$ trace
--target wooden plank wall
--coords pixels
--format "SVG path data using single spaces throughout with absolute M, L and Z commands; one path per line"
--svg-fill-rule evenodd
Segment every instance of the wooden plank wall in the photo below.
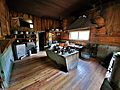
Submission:
M 62 22 L 62 27 L 64 32 L 62 32 L 61 37 L 61 39 L 66 40 L 70 39 L 69 38 L 69 32 L 67 31 L 70 24 L 71 24 L 78 18 L 74 16 L 70 16 L 72 17 L 64 18 Z
M 24 19 L 31 19 L 32 21 L 33 17 L 32 15 L 20 12 L 15 12 L 17 11 L 10 10 L 10 18 L 13 18 L 18 17 Z
M 32 20 L 33 20 L 33 16 L 29 14 L 18 12 L 10 10 L 10 21 L 11 19 L 10 23 L 10 27 L 11 29 L 14 28 L 18 28 L 16 27 L 21 26 L 16 23 L 19 22 L 19 18 L 23 19 L 24 20 L 29 20 L 27 19 Z M 17 20 L 16 21 L 11 18 L 17 18 Z M 15 24 L 16 24 L 16 25 L 15 26 Z
M 90 18 L 95 18 L 96 16 L 101 14 L 102 13 L 103 14 L 102 17 L 104 18 L 105 22 L 105 27 L 103 27 L 99 29 L 95 28 L 91 28 L 90 41 L 88 42 L 93 43 L 94 43 L 106 45 L 120 46 L 120 4 L 109 4 L 111 5 L 107 5 L 107 7 L 102 10 L 101 13 L 98 11 L 98 12 L 95 11 L 94 13 L 93 11 L 88 14 L 93 14 L 88 16 L 93 16 Z M 64 32 L 62 35 L 62 39 L 67 40 L 69 40 L 69 35 L 68 35 L 69 33 Z M 68 20 L 64 20 L 63 24 L 63 28 L 65 28 L 66 29 L 69 25 L 69 20 L 67 19 Z M 77 42 L 81 43 L 82 42 L 86 42 L 84 41 L 74 41 L 75 43 Z M 101 21 L 99 20 L 99 22 L 103 22 Z M 86 43 L 88 43 L 87 41 Z
M 35 16 L 28 14 L 19 12 L 11 11 L 10 12 L 10 18 L 16 17 L 21 18 L 27 20 L 25 19 L 29 19 L 33 20 L 34 30 L 35 31 L 46 31 L 44 30 L 48 31 L 49 31 L 49 30 L 54 28 L 54 29 L 58 28 L 62 28 L 61 25 L 61 20 L 53 18 L 45 17 L 41 17 Z
M 10 23 L 9 18 L 9 11 L 7 6 L 5 0 L 0 0 L 0 38 L 2 38 L 8 34 L 9 35 L 10 34 L 9 27 L 9 21 Z
M 61 25 L 61 21 L 62 20 L 48 17 L 38 17 L 34 16 L 34 27 L 36 30 L 37 31 L 48 31 L 52 29 L 61 28 L 62 28 Z
M 111 45 L 120 46 L 120 4 L 114 4 L 116 5 L 111 5 L 109 6 L 105 9 L 104 10 L 102 13 L 103 13 L 103 16 L 105 20 L 105 27 L 99 28 L 101 29 L 92 28 L 91 31 L 91 35 L 90 42 L 94 43 L 103 44 Z

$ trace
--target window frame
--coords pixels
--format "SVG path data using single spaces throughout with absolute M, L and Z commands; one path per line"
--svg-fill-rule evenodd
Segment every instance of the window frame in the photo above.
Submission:
M 90 36 L 91 32 L 90 29 L 86 29 L 88 30 L 80 30 L 69 31 L 69 40 L 74 40 L 85 41 L 89 41 L 90 40 Z M 81 31 L 85 32 L 83 31 L 89 31 L 89 39 L 87 40 L 80 40 L 79 38 L 79 34 Z M 78 32 L 78 39 L 72 39 L 70 38 L 71 36 L 70 37 L 70 32 Z

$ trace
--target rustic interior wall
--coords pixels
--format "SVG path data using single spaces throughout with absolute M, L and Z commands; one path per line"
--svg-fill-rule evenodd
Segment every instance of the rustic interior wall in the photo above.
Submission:
M 101 26 L 103 27 L 97 28 L 93 27 L 91 28 L 90 39 L 89 41 L 84 41 L 74 40 L 70 41 L 75 43 L 82 44 L 86 45 L 86 43 L 93 43 L 98 44 L 97 57 L 98 57 L 102 60 L 104 61 L 106 57 L 107 56 L 111 53 L 113 52 L 120 51 L 120 18 L 119 20 L 120 14 L 120 5 L 119 3 L 115 4 L 117 3 L 114 3 L 106 5 L 102 11 L 89 11 L 89 17 L 93 18 L 97 25 Z M 64 32 L 62 35 L 62 39 L 67 40 L 69 40 L 69 33 Z M 68 24 L 66 24 L 70 21 L 64 20 L 64 24 L 65 30 L 68 26 Z M 99 17 L 99 18 L 96 17 L 100 16 Z M 101 17 L 102 15 L 102 19 Z
M 119 21 L 120 13 L 120 4 L 114 4 L 110 5 L 101 12 L 103 12 L 103 16 L 105 20 L 105 27 L 99 28 L 101 29 L 93 28 L 91 30 L 90 43 L 94 43 L 107 45 L 111 45 L 120 46 L 120 19 Z M 34 27 L 35 31 L 48 30 L 52 28 L 56 28 L 61 27 L 61 21 L 48 18 L 32 17 L 34 16 L 22 13 L 18 13 L 11 11 L 10 13 L 10 17 L 20 17 L 26 19 L 34 19 Z M 2 31 L 2 35 L 10 34 L 9 33 L 9 14 L 6 4 L 5 6 L 5 1 L 3 0 L 1 0 L 0 7 L 1 7 L 0 14 L 1 18 L 0 16 L 0 21 L 2 22 L 0 26 L 1 26 Z M 63 22 L 63 29 L 66 30 L 68 26 L 69 26 L 70 22 L 75 20 L 75 18 L 71 17 L 71 19 L 64 19 Z M 63 32 L 65 33 L 62 33 L 61 38 L 62 39 L 68 40 L 69 39 L 69 35 L 67 31 Z
M 24 19 L 33 19 L 33 16 L 32 15 L 20 12 L 12 11 L 11 9 L 10 14 L 10 18 L 15 18 L 16 17 Z
M 96 19 L 96 21 L 99 25 L 103 25 L 103 27 L 99 28 L 91 28 L 90 41 L 88 42 L 93 43 L 100 44 L 109 45 L 116 46 L 120 46 L 120 19 L 119 21 L 120 13 L 120 4 L 119 4 L 113 3 L 115 4 L 110 4 L 106 5 L 106 7 L 101 11 L 96 12 L 96 11 L 89 12 L 90 15 L 88 15 L 93 17 L 91 18 L 95 18 L 100 15 L 101 15 L 102 12 L 102 17 L 104 18 L 100 18 Z M 69 20 L 64 20 L 63 24 L 63 28 L 67 29 L 66 28 L 69 26 Z M 69 40 L 69 37 L 68 33 L 64 33 L 62 39 L 66 39 Z M 106 23 L 103 23 L 104 22 Z
M 90 42 L 100 44 L 111 45 L 120 46 L 120 19 L 119 21 L 120 13 L 120 4 L 113 4 L 115 5 L 110 5 L 105 9 L 104 10 L 102 13 L 103 13 L 103 17 L 105 20 L 105 27 L 99 28 L 101 29 L 92 28 L 91 31 L 91 35 Z
M 34 30 L 35 31 L 47 31 L 52 29 L 61 28 L 61 23 L 59 19 L 55 19 L 46 17 L 41 17 L 35 16 L 28 14 L 14 11 L 10 11 L 10 18 L 15 18 L 16 17 L 21 18 L 25 20 L 29 19 L 33 20 Z
M 70 39 L 69 38 L 69 32 L 65 31 L 66 32 L 62 32 L 61 37 L 61 39 L 66 40 Z
M 65 18 L 62 20 L 62 24 L 63 30 L 67 30 L 70 24 L 71 24 L 79 17 L 72 16 L 71 17 Z
M 102 11 L 101 11 L 103 19 L 104 17 L 105 22 L 105 26 L 102 26 L 104 27 L 98 29 L 96 28 L 92 28 L 91 30 L 91 34 L 90 41 L 91 43 L 95 43 L 99 44 L 98 48 L 97 57 L 102 58 L 100 59 L 105 60 L 106 56 L 107 56 L 111 53 L 113 52 L 120 51 L 120 19 L 119 21 L 120 13 L 120 4 L 118 3 L 119 4 L 113 3 L 115 4 L 108 4 L 106 8 Z M 101 22 L 100 20 L 99 22 Z
M 9 27 L 9 21 L 10 23 L 9 18 L 9 11 L 7 6 L 5 0 L 0 0 L 0 37 L 1 39 L 5 36 L 10 34 Z
M 11 29 L 18 28 L 20 25 L 19 19 L 28 20 L 33 20 L 33 16 L 28 14 L 23 13 L 14 11 L 11 10 L 10 13 L 10 27 Z
M 34 25 L 37 31 L 48 31 L 52 29 L 62 28 L 61 23 L 62 22 L 58 19 L 51 18 L 47 17 L 36 17 L 35 15 L 34 20 Z
M 69 32 L 67 31 L 69 26 L 70 25 L 78 18 L 74 16 L 70 16 L 72 17 L 64 18 L 62 22 L 62 26 L 64 31 L 61 36 L 61 39 L 64 40 L 69 40 Z M 74 42 L 74 41 L 73 40 L 73 42 Z
M 15 25 L 16 22 L 17 24 L 17 19 L 15 22 L 14 18 L 20 18 L 25 20 L 29 19 L 33 20 L 33 28 L 35 32 L 45 31 L 46 33 L 46 41 L 48 41 L 49 37 L 48 36 L 49 30 L 50 32 L 53 28 L 54 30 L 53 32 L 55 31 L 56 32 L 55 30 L 57 29 L 62 29 L 62 23 L 60 19 L 53 18 L 47 17 L 40 17 L 31 15 L 24 13 L 14 11 L 10 11 L 11 25 L 11 29 L 12 31 L 12 27 L 17 27 L 21 25 Z M 58 33 L 54 33 L 53 34 L 53 38 L 52 36 L 53 40 L 60 40 L 61 36 L 60 38 L 61 32 L 59 36 Z M 12 19 L 13 17 L 14 23 L 11 22 L 13 22 Z

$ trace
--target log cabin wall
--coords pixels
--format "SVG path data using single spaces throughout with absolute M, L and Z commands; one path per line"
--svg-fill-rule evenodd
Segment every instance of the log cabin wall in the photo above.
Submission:
M 105 22 L 105 26 L 101 28 L 91 28 L 90 41 L 88 42 L 93 43 L 106 45 L 119 46 L 120 46 L 120 19 L 119 21 L 120 13 L 120 4 L 115 4 L 117 3 L 113 4 L 109 4 L 105 6 L 108 6 L 104 8 L 104 10 L 96 12 L 96 11 L 88 14 L 93 14 L 88 16 L 93 16 L 90 18 L 94 18 L 94 19 L 98 16 L 102 14 L 102 18 L 103 16 Z M 66 28 L 69 26 L 69 20 L 64 20 L 63 23 L 63 28 L 67 29 Z M 63 36 L 62 39 L 69 40 L 69 33 L 64 32 L 62 36 Z M 98 19 L 97 22 L 100 23 L 104 21 L 102 21 L 103 19 L 102 19 Z M 80 41 L 73 41 L 76 42 L 82 42 Z
M 70 24 L 71 24 L 78 18 L 75 16 L 70 16 L 72 17 L 65 18 L 62 20 L 62 24 L 63 30 L 67 30 Z
M 93 28 L 91 29 L 91 33 L 90 42 L 95 43 L 102 44 L 111 45 L 120 46 L 120 18 L 119 20 L 120 14 L 120 4 L 112 4 L 114 5 L 109 5 L 107 8 L 102 11 L 103 15 L 103 17 L 105 20 L 105 27 L 103 27 L 99 29 Z
M 80 44 L 85 45 L 88 43 L 89 43 L 89 41 L 81 40 L 83 41 L 79 40 L 69 40 L 69 33 L 70 29 L 68 32 L 68 27 L 71 23 L 69 22 L 74 22 L 75 19 L 66 19 L 64 20 L 63 21 L 63 28 L 64 32 L 62 32 L 61 36 L 61 40 L 65 41 L 67 41 L 65 40 L 70 41 L 70 43 Z M 72 29 L 78 31 L 81 29 L 77 28 L 76 29 Z M 72 30 L 71 29 L 71 31 L 72 31 Z
M 47 17 L 38 17 L 34 16 L 34 27 L 35 27 L 37 31 L 48 31 L 52 29 L 56 29 L 59 28 L 57 29 L 61 28 L 62 29 L 61 23 L 62 23 L 60 19 L 58 19 Z
M 10 14 L 10 21 L 11 19 L 10 24 L 11 29 L 17 28 L 20 26 L 19 23 L 20 25 L 19 18 L 25 20 L 29 20 L 27 19 L 32 20 L 33 20 L 33 16 L 29 14 L 19 12 L 13 11 L 11 9 Z M 14 19 L 12 18 L 16 18 L 16 20 Z
M 34 16 L 33 19 L 34 25 L 33 23 L 34 27 L 34 31 L 42 31 L 42 29 L 41 24 L 42 26 L 41 22 L 41 18 L 39 17 Z
M 67 31 L 70 24 L 71 24 L 78 18 L 75 16 L 70 16 L 72 17 L 65 18 L 63 19 L 62 24 L 62 25 L 64 32 L 62 32 L 61 39 L 64 40 L 69 40 L 69 32 Z
M 119 20 L 120 16 L 120 4 L 118 3 L 119 4 L 113 3 L 108 3 L 108 4 L 104 6 L 106 7 L 105 8 L 101 10 L 103 11 L 91 11 L 93 12 L 88 11 L 89 13 L 89 15 L 88 16 L 93 19 L 98 23 L 96 24 L 102 25 L 104 21 L 104 24 L 102 28 L 97 28 L 91 27 L 90 40 L 86 42 L 87 41 L 71 40 L 69 41 L 72 42 L 79 44 L 83 44 L 86 45 L 87 43 L 98 44 L 97 55 L 97 57 L 104 61 L 105 61 L 106 57 L 110 55 L 109 54 L 113 52 L 120 51 L 120 18 Z M 61 38 L 64 40 L 69 40 L 69 31 L 68 33 L 67 31 L 62 34 L 63 37 Z M 66 29 L 69 23 L 68 19 L 67 21 L 64 21 L 64 26 Z M 98 16 L 102 16 L 102 18 L 97 18 Z
M 56 29 L 59 29 L 59 30 L 62 29 L 62 20 L 51 17 L 34 17 L 34 26 L 35 26 L 35 30 L 37 30 L 37 31 L 45 31 L 46 32 L 46 41 L 48 41 L 49 40 L 49 32 L 51 32 L 52 31 L 53 34 L 52 40 L 57 40 L 60 39 L 61 32 L 59 36 L 57 35 L 58 33 L 54 32 L 54 31 L 56 31 Z M 54 31 L 51 30 L 54 29 Z
M 5 0 L 0 0 L 0 39 L 1 39 L 5 36 L 10 34 L 9 25 L 10 25 L 9 22 L 10 22 L 9 19 L 9 11 L 7 6 Z
M 18 17 L 24 19 L 33 19 L 33 16 L 32 15 L 20 12 L 18 12 L 11 10 L 10 13 L 10 18 L 13 18 Z
M 120 4 L 108 4 L 108 6 L 101 12 L 105 21 L 105 26 L 99 29 L 93 28 L 91 29 L 91 33 L 90 42 L 92 43 L 96 43 L 98 44 L 98 48 L 97 57 L 98 57 L 105 61 L 107 56 L 108 56 L 113 52 L 120 51 L 120 18 L 119 20 L 120 14 Z
M 68 25 L 69 27 L 69 22 L 68 18 L 64 18 L 66 19 L 63 19 L 62 27 L 63 27 L 64 32 L 62 32 L 61 39 L 64 40 L 68 40 L 69 38 L 69 33 L 67 31 Z
M 41 17 L 35 16 L 28 14 L 20 12 L 12 11 L 10 11 L 10 18 L 15 18 L 16 17 L 24 19 L 24 20 L 29 19 L 33 20 L 34 30 L 35 31 L 48 31 L 52 29 L 61 28 L 62 28 L 61 23 L 62 23 L 60 19 L 45 17 Z M 11 26 L 13 26 L 12 24 Z
M 46 41 L 48 41 L 48 37 L 49 39 L 48 34 L 50 30 L 59 28 L 62 29 L 62 23 L 60 19 L 53 18 L 49 17 L 41 17 L 35 16 L 28 14 L 14 11 L 10 11 L 10 17 L 11 19 L 14 18 L 21 18 L 25 20 L 29 19 L 32 20 L 33 20 L 33 28 L 35 32 L 39 32 L 44 31 L 46 32 Z M 12 20 L 11 23 L 11 30 L 13 26 L 13 30 L 15 26 L 15 29 L 16 27 L 21 26 L 16 24 L 16 26 L 15 23 L 17 22 L 13 23 L 12 24 Z M 58 37 L 55 35 L 54 34 L 53 40 L 56 40 Z

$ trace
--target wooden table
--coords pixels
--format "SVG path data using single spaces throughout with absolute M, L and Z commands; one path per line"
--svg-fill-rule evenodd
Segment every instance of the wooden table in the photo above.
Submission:
M 51 60 L 55 62 L 58 66 L 59 67 L 64 71 L 66 72 L 76 67 L 77 67 L 77 65 L 79 57 L 79 51 L 75 50 L 73 52 L 69 53 L 68 52 L 64 53 L 65 54 L 59 53 L 60 54 L 53 52 L 55 51 L 50 50 L 46 50 L 47 55 L 50 59 Z
M 79 51 L 75 51 L 71 53 L 68 53 L 68 52 L 62 55 L 65 59 L 66 60 L 66 64 L 67 68 L 68 71 L 76 67 L 77 67 L 79 56 Z
M 85 46 L 73 45 L 67 45 L 70 47 L 75 49 L 79 51 L 79 58 L 81 58 L 81 52 L 84 47 Z

